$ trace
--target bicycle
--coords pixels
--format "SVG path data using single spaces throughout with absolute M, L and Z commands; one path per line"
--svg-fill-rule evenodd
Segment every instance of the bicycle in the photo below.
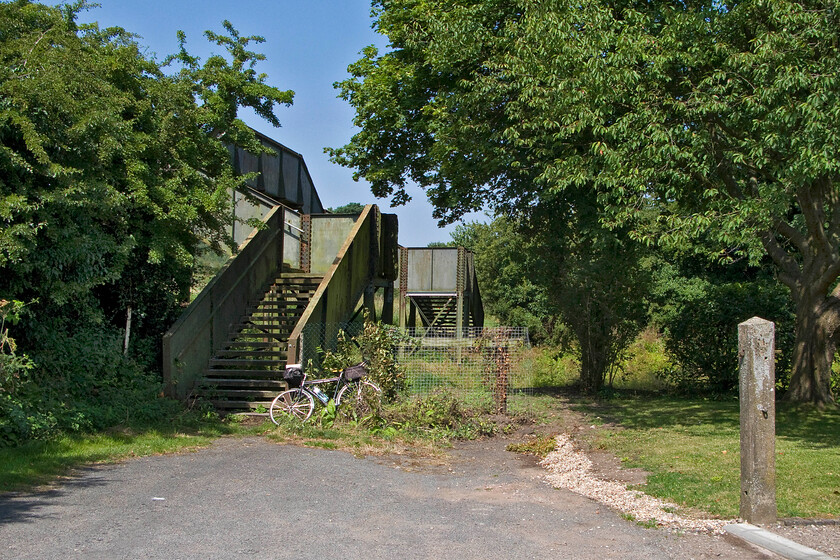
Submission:
M 284 378 L 291 388 L 282 392 L 272 401 L 269 412 L 272 422 L 278 425 L 281 413 L 293 416 L 304 422 L 313 414 L 316 399 L 323 405 L 327 404 L 331 397 L 318 386 L 325 384 L 336 383 L 332 398 L 336 406 L 353 404 L 365 407 L 378 404 L 381 398 L 381 390 L 374 382 L 364 379 L 367 374 L 366 363 L 362 362 L 356 365 L 346 368 L 336 377 L 307 380 L 307 375 L 299 364 L 290 365 L 285 368 Z

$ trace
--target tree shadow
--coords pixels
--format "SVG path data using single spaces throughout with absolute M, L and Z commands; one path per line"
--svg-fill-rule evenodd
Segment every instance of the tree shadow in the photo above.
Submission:
M 684 398 L 652 394 L 636 395 L 614 395 L 611 399 L 594 400 L 583 397 L 579 394 L 566 394 L 578 409 L 600 417 L 604 422 L 613 423 L 627 428 L 643 430 L 684 427 L 703 425 L 715 430 L 739 432 L 740 428 L 740 406 L 738 400 L 706 400 L 698 398 Z M 802 446 L 817 449 L 837 447 L 840 443 L 840 408 L 819 409 L 805 406 L 777 402 L 776 411 L 776 436 L 798 441 Z
M 104 476 L 96 476 L 97 473 L 103 473 L 103 468 L 96 466 L 75 468 L 71 475 L 52 486 L 41 490 L 0 493 L 0 525 L 19 523 L 30 523 L 42 519 L 54 517 L 55 513 L 48 513 L 41 511 L 57 503 L 59 499 L 79 488 L 89 488 L 102 486 L 112 483 L 113 480 Z

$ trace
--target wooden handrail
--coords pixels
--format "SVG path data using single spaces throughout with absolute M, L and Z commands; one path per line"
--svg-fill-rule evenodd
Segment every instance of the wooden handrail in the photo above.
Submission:
M 347 236 L 336 257 L 297 323 L 288 341 L 287 364 L 299 364 L 302 357 L 302 336 L 305 329 L 309 324 L 316 323 L 332 324 L 347 320 L 352 314 L 364 291 L 370 284 L 376 274 L 375 265 L 370 257 L 372 244 L 381 242 L 378 238 L 372 239 L 375 232 L 374 223 L 377 217 L 378 209 L 373 205 L 366 205 Z M 334 297 L 330 298 L 331 291 L 336 292 L 340 291 L 346 294 L 346 298 Z M 352 273 L 361 270 L 360 274 Z

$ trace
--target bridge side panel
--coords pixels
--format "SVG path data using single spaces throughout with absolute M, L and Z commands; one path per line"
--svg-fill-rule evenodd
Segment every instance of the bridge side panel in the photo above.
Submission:
M 164 336 L 163 344 L 164 354 L 163 359 L 164 381 L 168 395 L 184 399 L 188 396 L 195 383 L 201 376 L 209 360 L 227 337 L 233 325 L 237 323 L 244 312 L 249 301 L 257 299 L 276 275 L 283 255 L 285 209 L 279 205 L 271 211 L 264 220 L 266 228 L 255 230 L 242 246 L 239 253 L 231 259 L 190 305 L 174 325 Z

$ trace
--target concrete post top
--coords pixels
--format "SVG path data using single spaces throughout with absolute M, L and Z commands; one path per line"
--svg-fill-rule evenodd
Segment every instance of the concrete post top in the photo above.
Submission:
M 756 316 L 749 319 L 739 324 L 739 326 L 758 326 L 773 325 L 774 323 Z

